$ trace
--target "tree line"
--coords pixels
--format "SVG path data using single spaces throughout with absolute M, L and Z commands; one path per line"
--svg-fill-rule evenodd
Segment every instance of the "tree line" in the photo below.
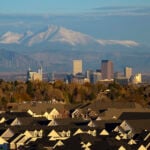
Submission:
M 114 82 L 107 84 L 102 83 L 98 82 L 95 84 L 88 83 L 80 84 L 74 83 L 66 84 L 65 82 L 61 81 L 57 81 L 54 83 L 34 81 L 32 82 L 24 82 L 18 81 L 10 82 L 2 80 L 0 80 L 0 106 L 6 106 L 8 102 L 9 103 L 15 102 L 20 103 L 26 101 L 51 101 L 54 99 L 58 101 L 64 102 L 67 103 L 78 103 L 91 102 L 95 100 L 108 101 L 122 101 L 127 102 L 131 101 L 133 102 L 137 102 L 143 105 L 150 105 L 150 85 L 128 85 L 124 86 Z

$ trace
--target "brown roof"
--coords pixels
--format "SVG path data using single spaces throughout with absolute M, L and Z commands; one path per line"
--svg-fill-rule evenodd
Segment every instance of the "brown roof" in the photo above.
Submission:
M 96 101 L 92 103 L 85 108 L 91 108 L 93 110 L 107 109 L 110 108 L 117 108 L 121 109 L 122 108 L 135 108 L 135 103 L 131 102 L 125 102 L 127 103 L 121 102 L 104 102 Z
M 150 112 L 123 112 L 118 119 L 123 120 L 132 120 L 145 119 L 149 119 L 150 121 Z
M 21 111 L 25 111 L 24 112 L 29 110 L 29 109 L 33 112 L 40 115 L 41 113 L 41 115 L 45 113 L 45 112 L 49 112 L 54 108 L 55 108 L 59 111 L 63 111 L 65 109 L 65 105 L 60 103 L 54 104 L 44 102 L 46 103 L 44 103 L 32 102 L 34 103 L 30 102 L 32 103 L 26 103 L 18 104 L 18 106 L 14 108 L 13 112 L 14 111 L 19 111 L 17 112 Z
M 142 120 L 126 120 L 126 122 L 130 125 L 134 132 L 135 133 L 140 133 L 144 130 L 146 130 L 150 131 L 150 119 L 148 120 L 149 119 L 145 120 L 144 119 Z

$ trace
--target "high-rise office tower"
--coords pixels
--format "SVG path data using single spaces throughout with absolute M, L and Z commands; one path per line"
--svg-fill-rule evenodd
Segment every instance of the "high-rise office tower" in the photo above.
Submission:
M 125 67 L 124 70 L 124 76 L 129 79 L 132 75 L 132 68 L 130 67 Z
M 75 75 L 79 73 L 82 73 L 82 60 L 73 60 L 73 75 Z
M 113 79 L 114 75 L 113 66 L 113 62 L 109 60 L 102 60 L 101 65 L 101 66 L 102 79 L 109 79 L 107 80 Z

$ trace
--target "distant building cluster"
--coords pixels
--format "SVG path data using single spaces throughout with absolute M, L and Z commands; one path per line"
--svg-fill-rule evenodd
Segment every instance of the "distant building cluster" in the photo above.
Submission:
M 126 67 L 124 68 L 124 72 L 123 74 L 118 72 L 114 72 L 114 65 L 112 61 L 110 60 L 102 60 L 101 63 L 101 67 L 95 71 L 91 70 L 87 70 L 86 73 L 83 73 L 82 60 L 73 60 L 73 72 L 70 76 L 68 75 L 66 79 L 67 79 L 68 82 L 84 83 L 87 82 L 93 83 L 100 82 L 111 82 L 115 80 L 117 82 L 121 84 L 125 84 L 126 85 L 131 83 L 132 84 L 137 84 L 142 83 L 142 77 L 141 73 L 133 74 L 132 68 L 130 67 Z
M 123 84 L 125 85 L 130 83 L 133 84 L 138 84 L 142 83 L 142 75 L 143 74 L 139 73 L 133 75 L 133 72 L 131 67 L 125 67 L 124 70 L 124 75 L 118 73 L 117 75 L 116 73 L 115 79 L 118 83 Z
M 82 66 L 82 60 L 73 60 L 73 73 L 71 77 L 69 78 L 69 82 L 83 83 L 88 82 L 95 83 L 99 81 L 113 81 L 114 74 L 113 63 L 112 61 L 108 60 L 102 60 L 101 64 L 101 68 L 96 70 L 96 71 L 91 70 L 87 70 L 86 73 L 83 73 Z
M 52 72 L 52 73 L 48 75 L 48 80 L 51 82 L 55 82 L 55 80 L 62 80 L 66 82 L 67 83 L 75 82 L 81 84 L 85 83 L 86 82 L 94 83 L 99 82 L 110 82 L 115 81 L 119 83 L 124 85 L 131 84 L 138 84 L 142 83 L 142 75 L 141 73 L 133 74 L 133 69 L 130 67 L 125 67 L 123 73 L 119 72 L 114 72 L 114 65 L 112 61 L 110 60 L 102 60 L 101 63 L 100 68 L 95 71 L 91 70 L 86 70 L 85 74 L 83 71 L 83 61 L 81 60 L 73 60 L 72 67 L 72 73 L 56 73 Z M 36 81 L 34 80 L 42 81 L 43 79 L 43 72 L 41 67 L 37 72 L 35 72 L 30 69 L 27 72 L 27 81 Z

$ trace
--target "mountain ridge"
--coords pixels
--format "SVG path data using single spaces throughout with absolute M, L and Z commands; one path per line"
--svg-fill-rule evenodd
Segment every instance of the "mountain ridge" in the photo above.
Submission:
M 127 47 L 132 46 L 137 46 L 141 44 L 131 40 L 111 40 L 97 39 L 89 35 L 81 33 L 82 32 L 73 31 L 73 30 L 62 27 L 56 26 L 52 25 L 54 26 L 49 26 L 48 28 L 42 31 L 36 32 L 38 33 L 33 33 L 32 31 L 28 31 L 25 33 L 17 33 L 9 31 L 0 36 L 0 43 L 5 44 L 20 44 L 25 45 L 31 47 L 37 44 L 41 44 L 46 42 L 50 44 L 51 43 L 63 43 L 68 44 L 72 46 L 93 44 L 98 44 L 99 46 L 114 45 L 114 44 L 118 45 L 127 46 Z

